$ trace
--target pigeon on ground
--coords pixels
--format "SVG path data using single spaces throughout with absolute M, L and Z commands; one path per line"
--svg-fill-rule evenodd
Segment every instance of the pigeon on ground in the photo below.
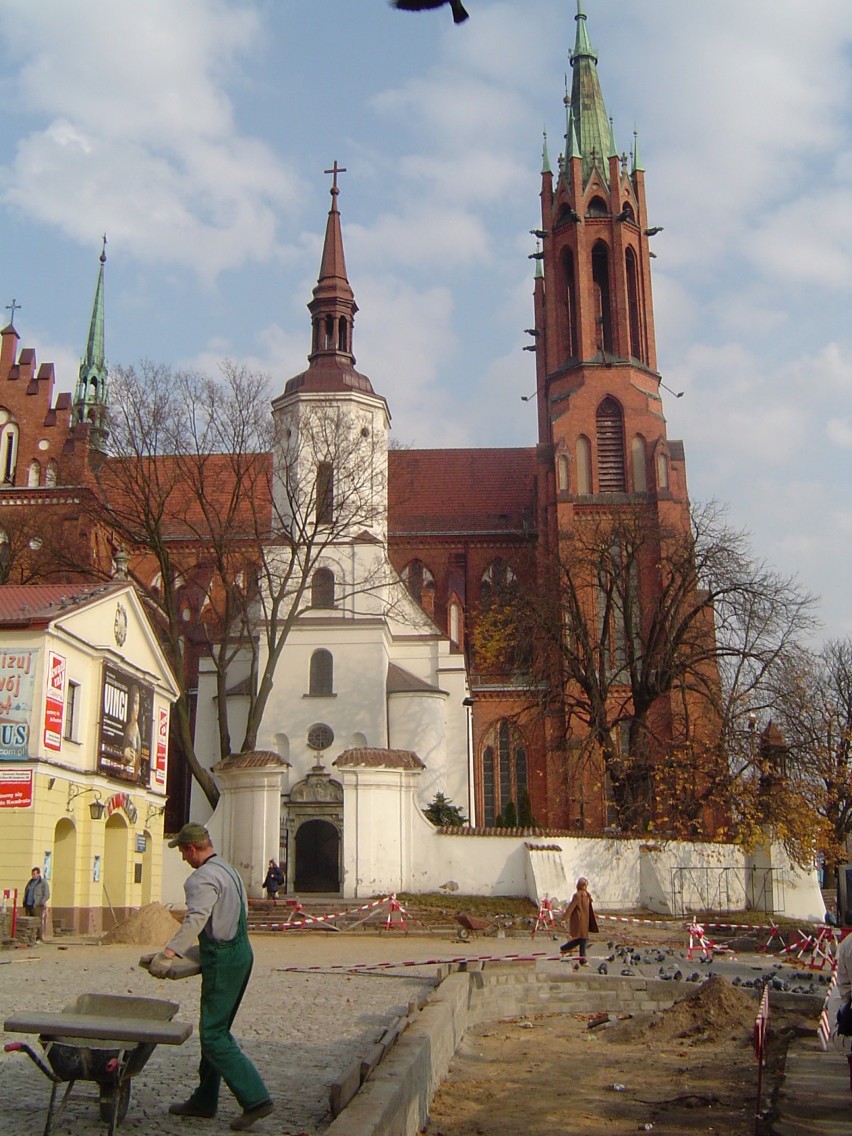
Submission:
M 449 2 L 455 24 L 459 24 L 469 18 L 469 14 L 459 0 L 391 0 L 393 7 L 399 10 L 416 11 L 438 8 Z

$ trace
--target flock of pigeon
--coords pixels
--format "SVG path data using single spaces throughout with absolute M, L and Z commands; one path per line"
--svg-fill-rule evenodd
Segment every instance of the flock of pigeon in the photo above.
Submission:
M 700 983 L 713 974 L 713 970 L 695 971 L 685 976 L 677 961 L 674 948 L 654 949 L 643 954 L 630 946 L 619 946 L 610 941 L 607 945 L 611 953 L 597 966 L 597 973 L 604 975 L 610 973 L 610 964 L 620 965 L 619 975 L 627 977 L 635 975 L 638 967 L 657 967 L 657 978 L 664 981 L 681 981 Z M 774 990 L 798 994 L 817 995 L 819 984 L 826 985 L 830 982 L 830 975 L 814 974 L 808 983 L 791 983 L 780 974 L 784 964 L 778 962 L 752 979 L 745 979 L 738 975 L 731 978 L 731 984 L 737 987 L 762 989 L 767 983 Z M 698 964 L 709 967 L 713 960 L 701 957 Z M 574 961 L 574 968 L 579 970 L 579 963 Z

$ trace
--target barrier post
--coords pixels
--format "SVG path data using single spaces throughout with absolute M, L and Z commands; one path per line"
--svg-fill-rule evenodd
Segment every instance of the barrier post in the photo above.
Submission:
M 765 983 L 760 1005 L 754 1027 L 754 1044 L 755 1054 L 758 1064 L 757 1084 L 755 1114 L 755 1136 L 760 1136 L 762 1081 L 769 1016 L 769 984 Z
M 704 954 L 705 961 L 710 962 L 714 956 L 714 952 L 730 952 L 731 948 L 725 944 L 718 943 L 706 937 L 704 927 L 695 921 L 688 926 L 689 938 L 689 946 L 686 957 L 691 960 L 694 952 L 698 951 Z
M 536 921 L 532 931 L 531 938 L 534 939 L 538 930 L 543 928 L 552 932 L 555 930 L 555 922 L 552 899 L 546 897 L 541 900 L 537 915 Z
M 389 897 L 389 908 L 386 923 L 386 930 L 391 930 L 397 927 L 401 927 L 407 935 L 407 926 L 405 920 L 406 912 L 402 905 L 394 894 Z M 394 919 L 393 917 L 395 913 L 399 913 L 399 919 Z
M 10 939 L 14 940 L 16 935 L 17 922 L 18 892 L 17 888 L 3 890 L 2 905 L 2 910 L 5 915 L 8 907 L 9 901 L 11 901 Z

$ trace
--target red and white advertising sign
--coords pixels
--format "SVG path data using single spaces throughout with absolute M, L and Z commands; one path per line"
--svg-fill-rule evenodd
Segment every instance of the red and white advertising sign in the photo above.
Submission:
M 158 713 L 156 746 L 155 767 L 155 784 L 164 786 L 166 782 L 167 752 L 168 748 L 169 714 L 168 708 L 160 707 Z
M 0 808 L 24 808 L 32 806 L 33 798 L 33 770 L 0 768 Z
M 48 667 L 47 671 L 43 743 L 45 748 L 57 751 L 61 749 L 65 700 L 65 692 L 67 665 L 64 657 L 50 650 L 47 655 Z

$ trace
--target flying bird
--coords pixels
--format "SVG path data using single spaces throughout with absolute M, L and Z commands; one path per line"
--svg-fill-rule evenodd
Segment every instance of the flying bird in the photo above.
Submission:
M 459 24 L 469 18 L 469 14 L 459 0 L 391 0 L 392 6 L 399 10 L 416 11 L 438 8 L 449 2 L 455 24 Z

